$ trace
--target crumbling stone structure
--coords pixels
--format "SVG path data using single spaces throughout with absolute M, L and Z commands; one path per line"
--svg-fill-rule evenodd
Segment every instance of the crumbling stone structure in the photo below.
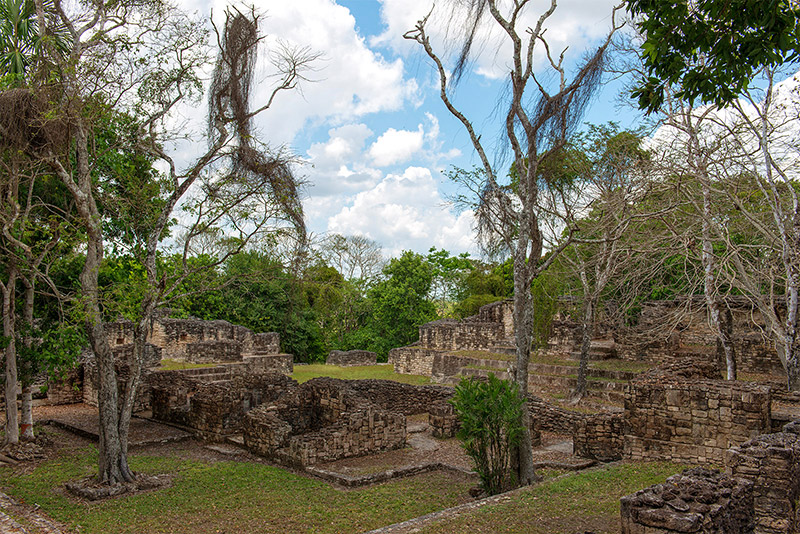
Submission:
M 644 302 L 633 327 L 606 321 L 597 324 L 594 337 L 612 341 L 617 356 L 624 359 L 651 361 L 660 363 L 677 361 L 685 358 L 686 354 L 694 352 L 712 355 L 722 364 L 723 355 L 717 344 L 717 338 L 708 323 L 705 300 L 700 297 L 685 297 L 680 299 Z M 747 299 L 730 297 L 725 301 L 731 312 L 733 341 L 739 371 L 754 373 L 783 373 L 782 367 L 774 346 L 765 335 L 767 325 L 758 311 Z M 564 310 L 556 315 L 551 327 L 548 352 L 552 354 L 570 355 L 576 351 L 580 344 L 580 324 L 570 317 L 569 303 L 561 303 Z
M 728 451 L 725 457 L 726 475 L 698 467 L 669 478 L 665 484 L 656 485 L 621 499 L 622 534 L 689 532 L 777 534 L 794 534 L 800 531 L 800 510 L 798 506 L 800 495 L 800 420 L 784 426 L 783 432 L 762 435 Z
M 759 534 L 787 534 L 800 532 L 800 510 L 797 505 L 800 494 L 800 421 L 784 426 L 784 432 L 763 435 L 729 450 L 726 456 L 725 463 L 728 470 L 733 476 L 744 478 L 753 482 L 754 508 L 756 521 L 755 532 Z
M 684 362 L 661 367 L 631 381 L 625 396 L 625 430 L 624 441 L 625 457 L 635 459 L 656 459 L 695 463 L 722 463 L 727 449 L 745 442 L 771 429 L 771 408 L 770 387 L 748 383 L 713 380 L 718 372 L 715 365 L 705 362 Z
M 668 478 L 665 483 L 652 486 L 622 498 L 620 507 L 622 534 L 662 534 L 694 532 L 708 534 L 744 534 L 753 532 L 754 519 L 753 508 L 753 482 L 729 476 L 720 472 L 703 468 L 694 468 Z
M 266 355 L 280 354 L 279 337 L 278 333 L 254 333 L 246 327 L 232 324 L 226 321 L 206 321 L 194 319 L 182 319 L 162 318 L 154 322 L 148 343 L 160 349 L 161 357 L 181 361 L 197 363 L 242 361 L 246 357 Z M 113 348 L 132 346 L 134 325 L 128 321 L 109 322 L 104 325 L 109 344 Z
M 396 372 L 429 376 L 433 374 L 434 359 L 445 357 L 451 352 L 461 350 L 506 350 L 513 344 L 513 304 L 509 301 L 501 301 L 481 307 L 478 314 L 460 321 L 446 319 L 424 324 L 419 329 L 419 340 L 411 345 L 390 350 L 388 362 L 393 364 Z
M 386 410 L 360 395 L 350 387 L 347 381 L 328 378 L 316 378 L 286 392 L 273 403 L 249 412 L 244 427 L 244 442 L 248 449 L 284 464 L 303 467 L 323 462 L 399 448 L 405 445 L 406 433 L 406 421 L 404 415 Z
M 248 412 L 264 403 L 273 402 L 287 391 L 297 388 L 297 383 L 283 374 L 270 372 L 246 373 L 235 376 L 229 380 L 207 382 L 178 371 L 163 371 L 150 376 L 152 414 L 154 419 L 184 426 L 192 430 L 199 438 L 210 441 L 223 441 L 229 436 L 241 433 L 245 416 Z
M 602 413 L 579 418 L 573 433 L 573 453 L 577 456 L 607 462 L 621 459 L 623 455 L 624 414 L 616 413 Z
M 329 353 L 325 363 L 329 365 L 346 366 L 358 366 L 375 365 L 377 362 L 377 355 L 373 352 L 362 350 L 356 350 L 344 351 L 334 350 Z

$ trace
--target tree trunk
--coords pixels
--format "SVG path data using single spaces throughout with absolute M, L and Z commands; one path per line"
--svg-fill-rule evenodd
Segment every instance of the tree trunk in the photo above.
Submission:
M 33 379 L 31 366 L 31 362 L 26 359 L 23 364 L 23 372 L 21 378 L 22 390 L 20 431 L 22 440 L 32 441 L 35 437 L 34 434 L 32 404 L 32 387 L 31 383 Z M 25 293 L 23 315 L 23 324 L 27 327 L 24 334 L 23 343 L 27 350 L 31 349 L 33 343 L 32 334 L 34 312 L 35 292 L 35 288 L 32 276 L 29 277 L 22 277 Z
M 98 392 L 99 422 L 99 464 L 98 481 L 111 485 L 134 480 L 134 476 L 127 463 L 127 444 L 123 446 L 120 433 L 119 393 L 113 355 L 108 344 L 99 304 L 98 272 L 102 257 L 102 236 L 98 224 L 89 226 L 86 260 L 81 276 L 81 287 L 86 300 L 87 309 L 86 328 L 90 343 L 96 359 L 99 385 Z
M 21 414 L 20 431 L 20 439 L 27 441 L 33 441 L 35 437 L 34 434 L 32 408 L 32 386 L 29 384 L 22 386 Z
M 7 343 L 5 350 L 5 386 L 4 391 L 5 395 L 6 415 L 5 442 L 9 444 L 15 444 L 19 442 L 19 418 L 17 401 L 18 393 L 18 380 L 15 333 L 14 325 L 15 321 L 15 288 L 17 276 L 16 268 L 9 266 L 8 281 L 2 292 L 3 335 Z
M 531 339 L 533 323 L 532 296 L 531 296 L 527 262 L 524 257 L 525 249 L 522 249 L 522 257 L 518 254 L 515 259 L 514 272 L 514 306 L 513 313 L 515 325 L 516 361 L 515 380 L 523 401 L 521 422 L 523 430 L 517 454 L 518 478 L 520 484 L 529 485 L 537 480 L 533 463 L 531 429 L 531 423 L 528 405 L 528 371 L 530 356 Z
M 595 303 L 593 297 L 585 295 L 584 302 L 583 318 L 581 328 L 581 343 L 579 365 L 576 388 L 572 398 L 575 403 L 580 400 L 587 394 L 587 376 L 589 356 L 593 331 Z

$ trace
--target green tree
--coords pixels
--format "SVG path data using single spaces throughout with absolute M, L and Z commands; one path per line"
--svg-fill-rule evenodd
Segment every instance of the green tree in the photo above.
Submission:
M 393 258 L 382 271 L 386 278 L 373 286 L 368 293 L 372 309 L 372 314 L 369 326 L 372 337 L 372 349 L 384 359 L 390 349 L 406 345 L 417 339 L 419 326 L 436 318 L 436 307 L 428 298 L 433 278 L 433 269 L 421 255 L 406 250 L 399 258 Z
M 457 434 L 467 455 L 472 459 L 479 477 L 482 489 L 491 496 L 511 488 L 516 482 L 512 466 L 513 448 L 519 445 L 523 429 L 520 420 L 522 416 L 522 402 L 515 383 L 499 379 L 491 372 L 486 382 L 473 379 L 462 379 L 455 389 L 454 397 L 451 401 L 459 420 L 460 426 Z
M 664 2 L 660 0 L 627 0 L 628 10 L 637 18 L 637 26 L 644 36 L 641 55 L 648 75 L 633 92 L 640 108 L 652 113 L 664 104 L 665 92 L 669 87 L 677 86 L 676 97 L 690 101 L 698 98 L 704 103 L 713 103 L 720 107 L 730 103 L 740 95 L 759 71 L 766 67 L 772 68 L 797 59 L 800 52 L 800 9 L 794 0 L 713 0 Z

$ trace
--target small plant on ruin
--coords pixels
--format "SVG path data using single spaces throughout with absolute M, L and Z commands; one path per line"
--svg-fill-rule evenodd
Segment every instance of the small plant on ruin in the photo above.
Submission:
M 473 461 L 483 490 L 490 495 L 499 493 L 513 486 L 516 482 L 516 477 L 512 468 L 512 451 L 520 442 L 523 427 L 520 422 L 522 411 L 522 402 L 515 383 L 499 379 L 491 372 L 487 381 L 480 381 L 472 379 L 462 379 L 455 389 L 455 395 L 451 401 L 460 421 L 460 428 L 457 435 L 467 453 Z

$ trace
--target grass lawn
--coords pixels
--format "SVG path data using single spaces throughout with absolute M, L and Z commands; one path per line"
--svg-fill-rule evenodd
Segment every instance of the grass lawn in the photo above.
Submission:
M 8 494 L 28 504 L 38 504 L 45 513 L 80 533 L 137 534 L 164 533 L 307 533 L 357 533 L 401 521 L 464 502 L 472 482 L 440 473 L 433 473 L 395 481 L 373 487 L 349 491 L 336 490 L 328 484 L 264 464 L 239 462 L 208 462 L 163 456 L 132 455 L 131 463 L 134 470 L 149 473 L 174 473 L 173 487 L 89 504 L 69 498 L 62 489 L 65 482 L 95 473 L 97 458 L 95 449 L 82 449 L 41 464 L 32 474 L 14 475 L 8 467 L 0 469 L 0 484 Z
M 344 367 L 322 364 L 312 364 L 310 365 L 295 365 L 291 377 L 301 383 L 316 377 L 330 377 L 344 379 L 385 379 L 405 383 L 418 385 L 431 384 L 430 377 L 395 373 L 391 364 L 383 364 L 363 366 L 352 366 Z
M 419 534 L 448 534 L 456 532 L 526 534 L 571 534 L 577 531 L 590 531 L 598 533 L 616 533 L 620 532 L 619 517 L 619 499 L 623 496 L 657 483 L 663 482 L 667 477 L 683 470 L 686 466 L 668 463 L 640 463 L 632 462 L 614 465 L 601 470 L 591 470 L 561 477 L 521 491 L 499 504 L 493 506 L 480 508 L 422 529 Z

